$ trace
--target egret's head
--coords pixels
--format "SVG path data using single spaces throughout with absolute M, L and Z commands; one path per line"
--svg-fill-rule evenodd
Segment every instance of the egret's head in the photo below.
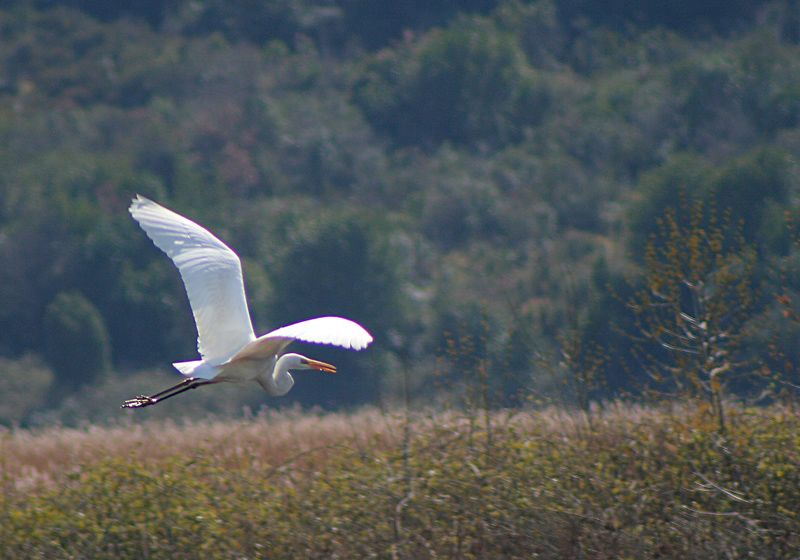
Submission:
M 306 357 L 299 354 L 285 354 L 282 358 L 287 364 L 287 370 L 315 369 L 327 373 L 336 373 L 336 367 L 333 365 Z

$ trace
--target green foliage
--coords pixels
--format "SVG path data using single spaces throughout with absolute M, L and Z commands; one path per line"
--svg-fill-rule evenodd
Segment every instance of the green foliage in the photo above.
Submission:
M 172 11 L 176 13 L 170 18 L 175 24 L 179 24 L 182 32 L 192 35 L 205 35 L 216 32 L 225 36 L 228 40 L 237 41 L 245 40 L 263 44 L 271 40 L 291 41 L 296 34 L 307 30 L 303 24 L 306 11 L 316 8 L 318 3 L 301 0 L 274 0 L 267 2 L 252 0 L 229 3 L 222 0 L 211 0 L 198 5 L 187 2 L 177 2 Z
M 677 214 L 682 199 L 692 201 L 705 198 L 705 193 L 709 190 L 713 171 L 710 165 L 702 159 L 693 154 L 679 154 L 670 159 L 661 166 L 644 175 L 640 180 L 639 199 L 630 208 L 630 226 L 633 232 L 631 239 L 632 248 L 637 256 L 644 257 L 647 243 L 659 232 L 658 220 L 669 209 L 684 225 L 689 217 L 683 213 Z
M 286 252 L 280 267 L 273 274 L 272 315 L 277 323 L 306 318 L 312 313 L 347 316 L 368 325 L 379 336 L 384 337 L 393 329 L 402 328 L 403 322 L 400 281 L 384 226 L 373 222 L 367 215 L 349 214 L 314 223 L 297 232 Z
M 192 557 L 202 554 L 215 558 L 293 558 L 368 557 L 554 558 L 577 557 L 640 558 L 789 557 L 800 545 L 798 510 L 800 428 L 796 415 L 779 408 L 737 411 L 724 447 L 696 417 L 683 420 L 667 412 L 618 408 L 599 417 L 594 432 L 572 430 L 573 417 L 557 412 L 520 416 L 497 423 L 490 434 L 460 419 L 435 418 L 432 425 L 413 417 L 404 443 L 395 437 L 388 446 L 377 440 L 329 447 L 324 454 L 303 455 L 282 465 L 269 466 L 247 451 L 231 457 L 200 451 L 196 454 L 145 460 L 127 452 L 98 459 L 71 473 L 60 472 L 55 486 L 16 487 L 6 476 L 0 499 L 0 536 L 7 557 L 91 558 Z M 2 441 L 14 445 L 16 435 Z
M 337 4 L 343 12 L 348 31 L 359 37 L 366 47 L 372 48 L 384 46 L 401 38 L 402 34 L 425 29 L 442 24 L 460 14 L 475 12 L 487 12 L 499 3 L 497 0 L 462 0 L 458 2 L 451 0 L 407 0 L 402 2 L 377 3 L 370 0 L 338 0 Z
M 110 369 L 110 347 L 108 334 L 102 317 L 94 305 L 78 292 L 63 292 L 58 294 L 46 308 L 43 323 L 45 342 L 44 346 L 46 358 L 56 374 L 56 379 L 59 389 L 75 390 L 82 385 L 94 382 Z
M 433 32 L 419 46 L 404 49 L 395 57 L 377 56 L 355 88 L 356 100 L 374 127 L 390 135 L 398 144 L 418 144 L 436 146 L 445 141 L 469 145 L 502 145 L 522 138 L 526 128 L 538 124 L 550 106 L 550 95 L 544 82 L 527 64 L 516 38 L 498 30 L 488 20 L 473 18 L 460 21 L 446 30 Z
M 313 223 L 296 233 L 272 277 L 274 287 L 271 294 L 270 315 L 276 326 L 320 315 L 333 315 L 347 317 L 366 326 L 384 349 L 390 349 L 391 337 L 405 329 L 405 311 L 401 280 L 386 228 L 362 214 L 346 214 Z M 379 379 L 370 371 L 362 358 L 349 353 L 334 360 L 347 375 L 337 376 L 335 391 L 351 402 L 368 402 L 377 397 Z M 306 402 L 317 402 L 314 397 L 301 389 L 297 394 Z M 325 350 L 315 349 L 317 356 Z
M 476 240 L 506 240 L 513 241 L 515 221 L 509 212 L 503 212 L 503 196 L 487 176 L 486 172 L 459 153 L 443 148 L 435 161 L 436 169 L 430 172 L 437 175 L 437 184 L 426 189 L 423 206 L 420 215 L 421 228 L 426 237 L 444 250 L 463 248 Z
M 207 224 L 242 255 L 258 330 L 330 311 L 351 314 L 377 333 L 379 342 L 367 353 L 330 358 L 348 370 L 387 369 L 386 378 L 398 379 L 400 357 L 414 380 L 413 396 L 432 384 L 442 327 L 475 303 L 488 309 L 492 329 L 476 357 L 514 393 L 531 382 L 531 355 L 521 356 L 534 340 L 538 349 L 557 349 L 576 299 L 581 341 L 603 346 L 611 356 L 605 371 L 613 388 L 622 388 L 631 348 L 609 325 L 627 322 L 625 310 L 605 288 L 644 261 L 646 244 L 665 208 L 681 208 L 679 191 L 743 222 L 744 235 L 761 253 L 754 272 L 774 292 L 792 250 L 785 219 L 798 200 L 797 169 L 800 81 L 795 1 L 741 3 L 595 4 L 581 0 L 500 0 L 376 2 L 360 0 L 192 1 L 105 3 L 92 0 L 12 0 L 0 10 L 0 355 L 44 354 L 44 310 L 60 292 L 80 291 L 96 307 L 108 329 L 115 368 L 125 371 L 156 367 L 195 355 L 195 333 L 184 292 L 174 268 L 129 219 L 124 209 L 137 191 Z M 286 272 L 283 260 L 306 244 L 314 260 L 327 251 L 347 256 L 347 270 L 331 272 L 345 261 L 327 260 L 330 289 Z M 361 234 L 333 226 L 328 235 L 347 237 L 340 245 L 321 241 L 318 227 L 368 217 Z M 377 273 L 376 283 L 359 290 L 373 273 L 350 261 L 363 254 Z M 295 284 L 308 304 L 279 307 Z M 593 266 L 604 259 L 610 281 L 594 282 Z M 752 312 L 760 318 L 778 312 L 760 299 Z M 766 320 L 766 340 L 781 328 Z M 72 401 L 54 404 L 59 411 L 77 406 Z M 513 360 L 503 356 L 503 348 L 517 348 Z M 315 403 L 310 384 L 302 401 Z
M 762 234 L 771 226 L 770 221 L 775 219 L 775 214 L 767 214 L 770 202 L 782 206 L 786 204 L 791 182 L 790 177 L 791 170 L 786 153 L 772 149 L 763 149 L 736 159 L 723 169 L 715 179 L 711 195 L 716 207 L 730 212 L 732 220 L 743 223 L 744 233 L 747 238 L 754 241 L 759 238 L 764 242 L 776 240 L 765 238 Z M 781 236 L 785 239 L 789 236 L 785 234 Z
M 508 337 L 502 349 L 501 356 L 497 364 L 497 369 L 503 372 L 499 390 L 499 398 L 501 406 L 513 406 L 522 404 L 529 397 L 532 374 L 534 367 L 533 360 L 536 343 L 534 328 L 535 320 L 528 314 L 517 314 L 513 320 L 508 333 Z
M 442 24 L 461 12 L 487 12 L 498 4 L 497 0 L 415 0 L 398 3 L 375 3 L 368 0 L 271 0 L 267 2 L 245 1 L 230 3 L 213 0 L 197 3 L 186 0 L 141 0 L 137 2 L 105 2 L 98 0 L 32 0 L 32 4 L 42 7 L 62 6 L 74 8 L 100 20 L 140 18 L 154 26 L 165 25 L 187 34 L 200 36 L 219 32 L 232 41 L 250 41 L 263 44 L 275 39 L 291 43 L 299 33 L 314 34 L 321 43 L 330 43 L 338 48 L 344 46 L 338 43 L 354 37 L 367 48 L 382 47 L 397 39 L 407 30 L 423 31 L 433 26 Z M 27 0 L 16 0 L 22 5 Z
M 741 101 L 743 110 L 761 133 L 772 135 L 784 129 L 796 127 L 799 114 L 797 89 L 800 85 L 796 70 L 797 60 L 784 49 L 776 34 L 760 32 L 745 40 L 737 51 L 737 59 L 739 70 L 738 80 L 741 91 Z
M 0 358 L 0 414 L 0 424 L 5 425 L 22 424 L 34 410 L 42 405 L 51 389 L 54 379 L 54 373 L 35 355 L 26 355 L 18 359 Z
M 694 2 L 690 0 L 676 0 L 664 3 L 657 0 L 637 2 L 635 6 L 623 0 L 612 0 L 600 4 L 587 0 L 562 0 L 558 2 L 560 18 L 578 24 L 583 17 L 596 24 L 606 25 L 621 28 L 631 25 L 654 26 L 666 26 L 690 32 L 702 30 L 707 27 L 713 27 L 719 30 L 727 30 L 736 27 L 754 15 L 756 8 L 766 0 L 735 0 L 728 2 Z
M 367 352 L 296 348 L 339 365 L 340 376 L 302 377 L 285 402 L 342 406 L 376 401 L 391 383 L 419 401 L 458 398 L 466 417 L 408 416 L 403 431 L 389 419 L 381 437 L 302 445 L 290 425 L 287 463 L 225 438 L 182 455 L 174 439 L 161 445 L 170 457 L 147 457 L 148 444 L 93 458 L 75 469 L 57 466 L 49 487 L 33 465 L 13 472 L 7 459 L 30 433 L 0 432 L 0 542 L 5 556 L 38 558 L 253 557 L 783 558 L 800 550 L 797 414 L 789 408 L 743 409 L 732 398 L 754 392 L 797 405 L 798 255 L 786 225 L 796 211 L 800 92 L 796 2 L 695 3 L 486 0 L 385 2 L 308 0 L 105 3 L 90 0 L 16 1 L 0 6 L 0 350 L 0 389 L 0 423 L 9 424 L 83 423 L 118 418 L 117 402 L 164 382 L 164 373 L 141 368 L 195 355 L 195 330 L 178 273 L 124 212 L 135 191 L 154 198 L 210 227 L 240 253 L 258 330 L 319 315 L 341 314 L 362 322 L 377 338 Z M 232 387 L 186 395 L 152 411 L 154 418 L 232 413 L 265 403 L 263 394 Z M 593 405 L 614 390 L 631 390 L 648 373 L 661 382 L 649 387 L 691 397 L 666 411 Z M 567 397 L 591 417 L 591 426 L 566 412 L 497 414 L 492 407 L 520 404 L 560 385 L 547 368 L 568 379 Z M 111 353 L 123 377 L 104 376 Z
M 674 392 L 681 398 L 701 398 L 710 406 L 719 423 L 720 432 L 726 431 L 724 402 L 731 379 L 753 366 L 741 357 L 747 334 L 744 325 L 751 318 L 757 297 L 754 282 L 755 251 L 728 216 L 718 223 L 714 208 L 707 209 L 701 202 L 696 202 L 683 210 L 690 215 L 682 220 L 669 208 L 658 224 L 660 230 L 647 246 L 644 285 L 627 303 L 635 316 L 634 331 L 630 334 L 638 343 L 636 353 L 645 372 L 660 391 Z
M 520 44 L 531 65 L 536 68 L 552 68 L 557 67 L 559 59 L 563 56 L 566 45 L 567 34 L 559 23 L 555 0 L 542 0 L 534 2 L 526 2 L 519 0 L 502 2 L 496 11 L 496 15 L 498 22 L 503 29 L 513 30 L 515 35 L 519 36 Z
M 143 0 L 135 2 L 116 2 L 110 3 L 99 0 L 33 0 L 34 4 L 48 7 L 58 5 L 77 8 L 98 19 L 106 20 L 129 17 L 137 17 L 142 18 L 154 25 L 159 24 L 169 3 L 163 0 Z
M 784 219 L 776 209 L 786 205 L 792 182 L 790 177 L 791 169 L 787 154 L 780 150 L 766 148 L 756 150 L 731 160 L 725 166 L 715 169 L 707 161 L 692 154 L 677 155 L 658 168 L 644 175 L 640 181 L 640 199 L 630 208 L 630 220 L 632 232 L 631 246 L 637 256 L 643 256 L 646 242 L 659 232 L 658 220 L 667 211 L 673 212 L 682 225 L 689 225 L 691 212 L 681 211 L 681 205 L 697 201 L 724 212 L 732 224 L 742 223 L 744 237 L 750 242 L 775 250 L 785 250 L 789 238 Z

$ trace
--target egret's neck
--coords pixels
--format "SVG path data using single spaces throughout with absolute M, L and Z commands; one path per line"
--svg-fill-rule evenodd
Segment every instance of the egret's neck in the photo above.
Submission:
M 289 364 L 286 354 L 276 361 L 273 370 L 271 377 L 270 375 L 269 392 L 274 396 L 282 396 L 289 392 L 294 384 L 294 380 L 292 376 L 289 372 Z

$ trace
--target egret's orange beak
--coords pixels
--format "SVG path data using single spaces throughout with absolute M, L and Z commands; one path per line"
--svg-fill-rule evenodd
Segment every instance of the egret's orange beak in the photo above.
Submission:
M 327 373 L 336 373 L 336 366 L 324 362 L 311 359 L 309 359 L 305 362 L 311 367 Z

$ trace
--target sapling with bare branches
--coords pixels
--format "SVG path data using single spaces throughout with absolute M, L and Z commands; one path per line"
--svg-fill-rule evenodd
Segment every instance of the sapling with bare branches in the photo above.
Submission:
M 557 362 L 559 378 L 570 395 L 582 413 L 590 430 L 594 430 L 592 410 L 592 399 L 605 388 L 605 369 L 608 361 L 606 351 L 598 344 L 585 338 L 577 328 L 571 328 L 564 331 L 557 337 L 559 354 Z
M 754 272 L 757 251 L 743 238 L 741 224 L 734 224 L 728 214 L 719 219 L 714 209 L 706 207 L 701 200 L 681 207 L 682 217 L 674 208 L 668 208 L 658 223 L 658 231 L 649 240 L 645 256 L 643 285 L 627 302 L 635 317 L 634 351 L 640 366 L 652 380 L 652 388 L 678 397 L 698 399 L 715 417 L 720 433 L 726 433 L 726 419 L 724 401 L 727 384 L 750 364 L 742 355 L 745 322 L 751 317 L 755 305 Z
M 800 222 L 796 211 L 787 211 L 784 216 L 792 241 L 792 249 L 789 255 L 780 262 L 778 287 L 773 295 L 777 313 L 773 322 L 780 322 L 780 327 L 773 331 L 768 344 L 768 351 L 762 371 L 763 375 L 771 381 L 771 396 L 783 402 L 794 410 L 800 401 L 800 362 L 796 344 L 797 334 L 800 329 L 800 297 L 798 297 L 798 286 L 800 286 Z

